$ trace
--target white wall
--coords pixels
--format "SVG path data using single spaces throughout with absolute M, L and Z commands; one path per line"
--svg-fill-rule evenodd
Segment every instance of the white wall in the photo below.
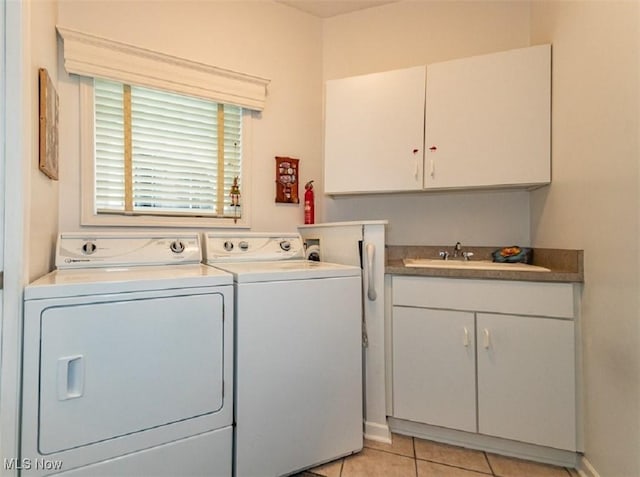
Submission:
M 294 231 L 297 224 L 303 223 L 303 205 L 275 204 L 275 156 L 288 156 L 300 159 L 300 196 L 304 194 L 304 182 L 313 179 L 319 181 L 322 175 L 321 152 L 321 106 L 322 102 L 321 39 L 321 20 L 280 4 L 261 1 L 224 1 L 206 2 L 173 0 L 117 2 L 98 0 L 70 0 L 59 3 L 59 25 L 199 62 L 271 79 L 264 113 L 253 121 L 252 214 L 252 229 L 259 231 Z M 76 77 L 71 77 L 60 67 L 61 98 L 65 103 L 62 121 L 61 166 L 60 229 L 66 231 L 80 230 L 79 187 L 80 172 L 79 153 L 78 82 Z
M 388 70 L 521 47 L 529 45 L 529 2 L 435 2 L 403 1 L 327 19 L 323 28 L 323 80 Z M 387 242 L 391 244 L 453 244 L 457 241 L 471 245 L 486 245 L 529 244 L 529 193 L 521 191 L 397 194 L 372 197 L 325 198 L 325 221 L 365 219 L 388 219 Z
M 532 245 L 539 247 L 580 248 L 585 250 L 585 280 L 582 307 L 584 334 L 585 422 L 585 456 L 601 477 L 628 477 L 640 475 L 640 368 L 639 255 L 640 61 L 640 2 L 544 2 L 532 2 L 532 42 L 553 42 L 553 151 L 553 185 L 531 195 Z

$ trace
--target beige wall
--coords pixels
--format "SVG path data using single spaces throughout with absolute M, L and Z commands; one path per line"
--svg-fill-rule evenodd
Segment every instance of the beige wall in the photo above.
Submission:
M 585 252 L 585 280 L 582 307 L 584 331 L 585 424 L 586 457 L 601 477 L 628 477 L 640 475 L 640 355 L 639 284 L 639 198 L 640 30 L 640 4 L 636 2 L 554 2 L 532 2 L 532 42 L 553 42 L 553 183 L 550 188 L 534 193 L 531 200 L 531 231 L 533 246 L 542 247 L 583 248 Z
M 301 180 L 300 194 L 304 194 L 303 183 L 308 180 L 320 180 L 322 174 L 321 151 L 321 106 L 322 102 L 321 43 L 321 20 L 285 6 L 271 2 L 224 1 L 206 2 L 173 0 L 128 2 L 70 0 L 59 3 L 59 24 L 66 27 L 216 66 L 271 79 L 264 113 L 253 122 L 252 166 L 252 229 L 259 231 L 294 231 L 297 224 L 303 223 L 302 205 L 275 204 L 275 155 L 300 158 Z M 80 230 L 79 190 L 78 83 L 76 77 L 69 77 L 61 66 L 60 73 L 61 92 L 67 107 L 64 113 L 64 128 L 61 146 L 63 153 L 60 206 L 60 229 L 67 231 Z
M 323 28 L 323 80 L 388 70 L 521 47 L 529 45 L 529 2 L 436 2 L 405 1 L 326 19 Z M 529 244 L 529 193 L 520 191 L 500 192 L 396 194 L 373 197 L 325 198 L 325 219 L 329 221 L 367 219 L 388 219 L 387 242 L 391 244 L 453 244 L 457 241 L 467 244 L 482 245 Z
M 325 80 L 354 75 L 424 64 L 525 46 L 529 45 L 529 2 L 453 1 L 418 1 L 407 0 L 330 18 L 324 22 L 323 55 L 323 72 Z
M 30 133 L 26 136 L 30 138 L 29 150 L 26 159 L 28 161 L 29 191 L 25 201 L 28 212 L 27 231 L 28 248 L 25 262 L 28 280 L 31 281 L 48 272 L 53 266 L 53 247 L 58 230 L 58 211 L 59 183 L 50 179 L 39 170 L 39 93 L 38 68 L 46 68 L 57 89 L 57 51 L 55 26 L 57 17 L 57 1 L 46 2 L 32 2 L 30 8 L 30 21 L 28 54 L 30 58 L 26 81 L 28 85 Z

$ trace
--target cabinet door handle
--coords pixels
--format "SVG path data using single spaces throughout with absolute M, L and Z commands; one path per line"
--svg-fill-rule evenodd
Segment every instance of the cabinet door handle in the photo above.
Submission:
M 429 167 L 430 173 L 430 175 L 433 179 L 435 176 L 435 162 L 432 158 L 430 161 L 430 169 Z
M 414 177 L 417 181 L 419 174 L 419 162 L 418 157 L 416 154 L 415 161 L 414 173 Z
M 469 331 L 467 327 L 464 327 L 464 336 L 463 343 L 465 347 L 469 347 L 470 343 L 469 335 Z
M 483 346 L 485 349 L 489 349 L 490 345 L 490 334 L 489 330 L 485 328 L 483 331 L 484 338 L 483 339 Z

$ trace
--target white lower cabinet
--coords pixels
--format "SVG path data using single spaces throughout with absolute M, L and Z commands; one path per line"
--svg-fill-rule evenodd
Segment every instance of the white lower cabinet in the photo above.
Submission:
M 475 356 L 475 329 L 473 313 L 466 312 L 395 307 L 393 317 L 394 354 L 393 358 L 394 416 L 400 418 L 472 432 L 476 432 L 476 379 Z
M 574 308 L 574 289 L 572 284 L 478 280 L 393 276 L 392 349 L 393 417 L 400 419 L 559 449 L 573 451 L 577 450 L 576 411 L 576 372 L 575 317 L 567 311 Z M 516 302 L 506 305 L 507 312 L 501 308 L 505 295 L 529 290 L 534 300 L 522 300 L 522 311 Z M 437 290 L 438 309 L 430 307 L 433 289 Z M 536 309 L 535 301 L 540 303 L 540 310 Z
M 478 346 L 477 361 L 478 385 L 478 432 L 485 434 L 562 449 L 574 450 L 576 436 L 574 323 L 570 320 L 524 316 L 477 313 Z

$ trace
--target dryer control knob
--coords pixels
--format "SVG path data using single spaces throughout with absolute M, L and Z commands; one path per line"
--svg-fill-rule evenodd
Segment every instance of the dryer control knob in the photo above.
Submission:
M 182 253 L 185 249 L 184 243 L 178 240 L 171 242 L 170 247 L 171 251 L 175 253 Z
M 248 250 L 249 246 L 249 243 L 246 241 L 241 241 L 239 244 L 240 249 L 245 251 Z
M 223 245 L 224 250 L 230 252 L 228 251 L 232 251 L 234 247 L 233 243 L 230 241 L 225 241 Z
M 291 248 L 291 244 L 289 241 L 285 240 L 284 240 L 280 242 L 280 248 L 284 251 L 289 251 Z
M 93 242 L 88 241 L 83 244 L 81 248 L 84 254 L 89 255 L 93 254 L 96 251 L 97 247 Z

